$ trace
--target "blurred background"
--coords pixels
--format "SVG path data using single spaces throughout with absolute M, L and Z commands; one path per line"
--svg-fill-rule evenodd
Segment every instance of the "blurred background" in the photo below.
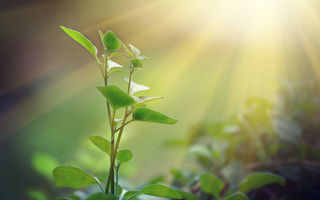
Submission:
M 152 87 L 141 95 L 165 96 L 164 100 L 153 102 L 150 106 L 180 120 L 173 126 L 137 122 L 128 126 L 121 145 L 132 149 L 135 158 L 120 171 L 122 176 L 133 182 L 139 183 L 159 174 L 168 172 L 173 167 L 184 167 L 185 148 L 164 148 L 164 142 L 171 138 L 184 138 L 195 123 L 219 121 L 243 111 L 247 97 L 256 96 L 273 99 L 277 91 L 284 85 L 319 85 L 320 43 L 320 2 L 316 0 L 157 0 L 96 0 L 86 1 L 82 0 L 36 1 L 13 0 L 1 3 L 0 14 L 1 65 L 0 72 L 0 199 L 24 199 L 24 194 L 30 190 L 39 189 L 45 191 L 51 197 L 55 192 L 49 177 L 53 165 L 66 163 L 73 164 L 102 175 L 108 164 L 106 158 L 86 139 L 91 135 L 106 136 L 108 128 L 106 118 L 105 103 L 95 87 L 103 84 L 98 67 L 91 55 L 67 36 L 58 26 L 62 25 L 79 31 L 86 35 L 102 51 L 98 31 L 114 30 L 123 42 L 134 45 L 149 57 L 142 70 L 135 73 L 133 81 Z M 125 74 L 116 74 L 112 81 L 122 84 Z

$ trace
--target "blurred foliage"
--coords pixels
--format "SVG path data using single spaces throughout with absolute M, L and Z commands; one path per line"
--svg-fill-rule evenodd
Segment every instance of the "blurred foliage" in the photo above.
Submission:
M 253 172 L 269 171 L 286 178 L 287 184 L 281 187 L 273 184 L 257 189 L 248 192 L 249 199 L 291 199 L 320 199 L 320 139 L 318 135 L 320 128 L 320 88 L 315 84 L 300 86 L 283 86 L 272 100 L 258 97 L 247 98 L 246 109 L 242 114 L 231 117 L 227 120 L 221 122 L 207 123 L 202 122 L 193 126 L 186 138 L 175 138 L 166 142 L 164 146 L 185 148 L 189 151 L 187 157 L 192 156 L 199 167 L 187 169 L 172 169 L 173 184 L 178 187 L 185 188 L 201 197 L 205 192 L 217 197 L 217 194 L 226 195 L 243 188 L 243 182 L 247 180 Z M 204 172 L 215 174 L 226 183 L 219 193 L 210 193 L 200 185 L 199 174 Z M 254 183 L 254 186 L 259 187 L 259 183 Z M 262 178 L 266 183 L 268 178 Z M 259 181 L 258 177 L 253 180 Z

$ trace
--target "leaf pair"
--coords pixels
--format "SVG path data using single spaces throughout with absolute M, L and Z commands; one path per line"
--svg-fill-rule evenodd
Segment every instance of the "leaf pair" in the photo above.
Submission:
M 113 85 L 109 85 L 111 86 L 98 87 L 99 90 L 102 94 L 108 101 L 114 109 L 117 109 L 125 107 L 134 105 L 136 102 L 133 98 L 126 93 L 122 91 L 119 87 Z M 177 122 L 177 120 L 171 118 L 157 111 L 147 108 L 136 108 L 133 112 L 133 120 L 139 121 L 143 121 L 160 123 L 173 124 Z M 144 100 L 148 100 L 147 98 Z
M 90 136 L 89 138 L 91 142 L 101 150 L 108 154 L 110 157 L 110 151 L 111 145 L 109 141 L 100 136 Z M 118 152 L 116 158 L 121 164 L 127 162 L 131 160 L 133 156 L 132 152 L 129 150 L 121 150 L 119 151 Z

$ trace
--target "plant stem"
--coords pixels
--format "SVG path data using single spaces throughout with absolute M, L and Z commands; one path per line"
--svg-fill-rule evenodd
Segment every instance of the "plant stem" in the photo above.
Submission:
M 122 124 L 119 130 L 119 134 L 117 138 L 116 144 L 114 149 L 114 153 L 112 156 L 112 154 L 110 155 L 111 163 L 110 170 L 112 167 L 112 169 L 114 168 L 114 164 L 116 156 L 119 146 L 121 138 L 126 122 L 126 121 L 128 117 L 131 113 L 132 112 L 128 112 L 128 107 L 126 107 L 124 116 Z M 131 68 L 129 76 L 128 87 L 127 92 L 129 95 L 130 91 L 131 83 L 133 71 L 133 68 Z M 109 175 L 108 177 L 106 189 L 106 194 L 108 191 L 108 190 L 110 182 L 112 183 L 114 180 L 112 176 L 111 178 L 111 174 L 109 170 Z
M 120 163 L 118 163 L 118 165 L 116 167 L 116 193 L 115 193 L 117 197 L 117 199 L 119 199 L 118 194 L 118 178 L 120 166 Z

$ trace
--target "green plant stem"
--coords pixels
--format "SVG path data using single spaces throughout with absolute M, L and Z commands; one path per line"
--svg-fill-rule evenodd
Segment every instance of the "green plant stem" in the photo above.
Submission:
M 114 164 L 116 156 L 119 146 L 121 138 L 126 122 L 126 121 L 128 117 L 131 113 L 132 112 L 128 112 L 128 107 L 126 107 L 125 112 L 125 113 L 122 124 L 120 128 L 118 137 L 117 138 L 116 144 L 114 150 L 114 154 L 112 155 L 110 155 L 111 163 L 110 170 L 112 167 L 112 169 L 114 168 Z M 133 71 L 133 68 L 131 68 L 129 76 L 128 87 L 127 92 L 129 95 L 130 91 L 131 83 Z M 111 176 L 110 172 L 109 170 L 109 174 L 106 187 L 106 192 L 107 194 L 110 182 L 112 183 L 114 180 Z
M 117 199 L 119 199 L 118 194 L 118 179 L 119 175 L 120 163 L 118 163 L 118 165 L 116 167 L 116 192 L 115 193 L 117 197 Z

